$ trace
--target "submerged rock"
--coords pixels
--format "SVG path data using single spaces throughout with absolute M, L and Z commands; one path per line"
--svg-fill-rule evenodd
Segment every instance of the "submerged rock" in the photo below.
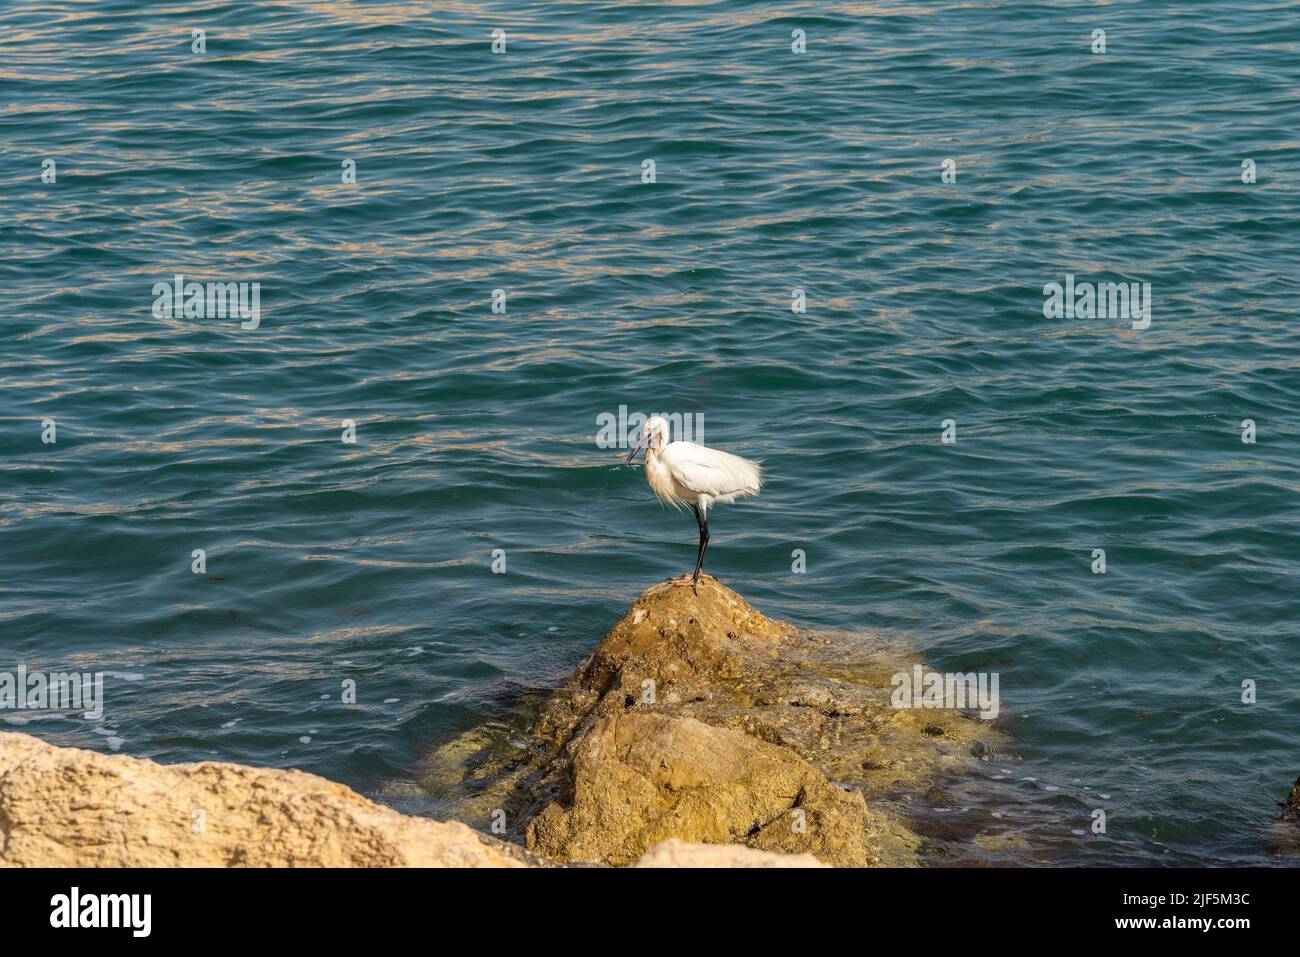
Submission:
M 1280 805 L 1283 809 L 1279 817 L 1280 822 L 1300 825 L 1300 777 L 1296 781 L 1285 802 Z
M 1300 778 L 1297 779 L 1285 801 L 1278 804 L 1281 810 L 1276 819 L 1268 829 L 1266 843 L 1270 853 L 1289 859 L 1300 857 Z
M 876 807 L 876 797 L 931 785 L 939 776 L 965 773 L 999 735 L 956 711 L 897 709 L 890 705 L 891 675 L 900 668 L 899 650 L 861 647 L 818 634 L 760 615 L 737 594 L 706 575 L 697 594 L 678 580 L 651 587 L 636 601 L 564 687 L 544 698 L 527 733 L 511 735 L 496 727 L 479 728 L 438 750 L 425 764 L 423 784 L 457 806 L 457 817 L 483 827 L 493 815 L 510 822 L 508 832 L 539 853 L 559 861 L 629 865 L 662 840 L 741 844 L 755 849 L 812 855 L 823 863 L 845 866 L 913 864 L 920 839 L 899 816 Z

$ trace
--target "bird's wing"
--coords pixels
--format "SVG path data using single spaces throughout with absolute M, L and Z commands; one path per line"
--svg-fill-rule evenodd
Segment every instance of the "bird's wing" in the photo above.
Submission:
M 761 467 L 756 463 L 732 454 L 687 442 L 678 441 L 668 445 L 664 452 L 664 461 L 677 483 L 697 493 L 716 497 L 731 494 L 757 494 L 761 486 Z

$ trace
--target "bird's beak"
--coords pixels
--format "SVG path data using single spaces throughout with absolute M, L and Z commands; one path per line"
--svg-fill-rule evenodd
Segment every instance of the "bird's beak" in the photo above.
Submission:
M 633 460 L 637 454 L 644 447 L 644 441 L 636 447 L 631 453 L 625 463 L 626 464 L 630 464 Z

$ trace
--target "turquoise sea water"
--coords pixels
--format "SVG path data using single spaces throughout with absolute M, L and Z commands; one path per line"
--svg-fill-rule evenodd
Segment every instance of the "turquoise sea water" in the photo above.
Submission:
M 716 511 L 707 568 L 765 612 L 813 626 L 903 637 L 935 668 L 999 672 L 1004 729 L 1016 738 L 1005 816 L 1037 814 L 1028 859 L 1090 864 L 1274 862 L 1269 823 L 1300 767 L 1299 335 L 1295 304 L 1300 288 L 1300 31 L 1288 3 L 612 3 L 24 2 L 0 5 L 0 668 L 107 671 L 105 717 L 6 715 L 7 726 L 60 742 L 173 762 L 214 758 L 305 769 L 380 794 L 430 748 L 498 713 L 524 690 L 558 684 L 645 586 L 691 567 L 694 521 L 660 507 L 622 451 L 597 444 L 597 417 L 620 409 L 702 415 L 705 443 L 763 460 L 769 482 L 760 498 Z M 154 285 L 178 274 L 201 281 L 260 282 L 261 324 L 153 315 Z M 1114 319 L 1044 318 L 1044 284 L 1076 280 L 1151 283 L 1151 327 Z M 1096 807 L 1107 812 L 1106 836 L 1086 834 Z M 356 681 L 358 707 L 337 701 L 345 679 Z M 807 574 L 791 573 L 792 550 L 807 552 Z M 491 573 L 492 549 L 505 550 L 507 574 Z M 191 550 L 202 548 L 207 574 L 191 574 Z

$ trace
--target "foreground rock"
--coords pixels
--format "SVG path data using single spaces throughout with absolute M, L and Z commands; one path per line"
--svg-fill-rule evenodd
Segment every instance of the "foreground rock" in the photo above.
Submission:
M 405 816 L 369 801 L 345 787 L 306 773 L 211 762 L 165 766 L 146 760 L 54 746 L 23 733 L 0 733 L 0 866 L 188 866 L 316 866 L 537 867 L 545 864 L 519 847 L 488 838 L 460 823 Z M 647 867 L 765 867 L 816 866 L 811 859 L 760 853 L 737 847 L 692 845 L 675 842 L 650 851 L 637 865 Z
M 995 736 L 986 725 L 957 713 L 895 709 L 888 701 L 899 658 L 864 653 L 846 661 L 838 642 L 760 615 L 735 592 L 706 577 L 698 593 L 675 581 L 645 591 L 564 687 L 541 702 L 524 736 L 487 728 L 469 733 L 429 757 L 423 780 L 428 789 L 456 802 L 460 818 L 481 827 L 502 814 L 531 850 L 559 861 L 630 865 L 661 841 L 673 839 L 806 855 L 837 866 L 911 865 L 921 839 L 898 817 L 876 808 L 873 798 L 894 791 L 929 787 L 942 775 L 964 773 Z
M 406 816 L 371 802 L 345 787 L 310 774 L 213 762 L 165 766 L 141 759 L 52 746 L 26 734 L 0 733 L 0 864 L 16 866 L 346 866 L 520 867 L 529 861 L 522 849 L 483 837 L 464 825 Z

